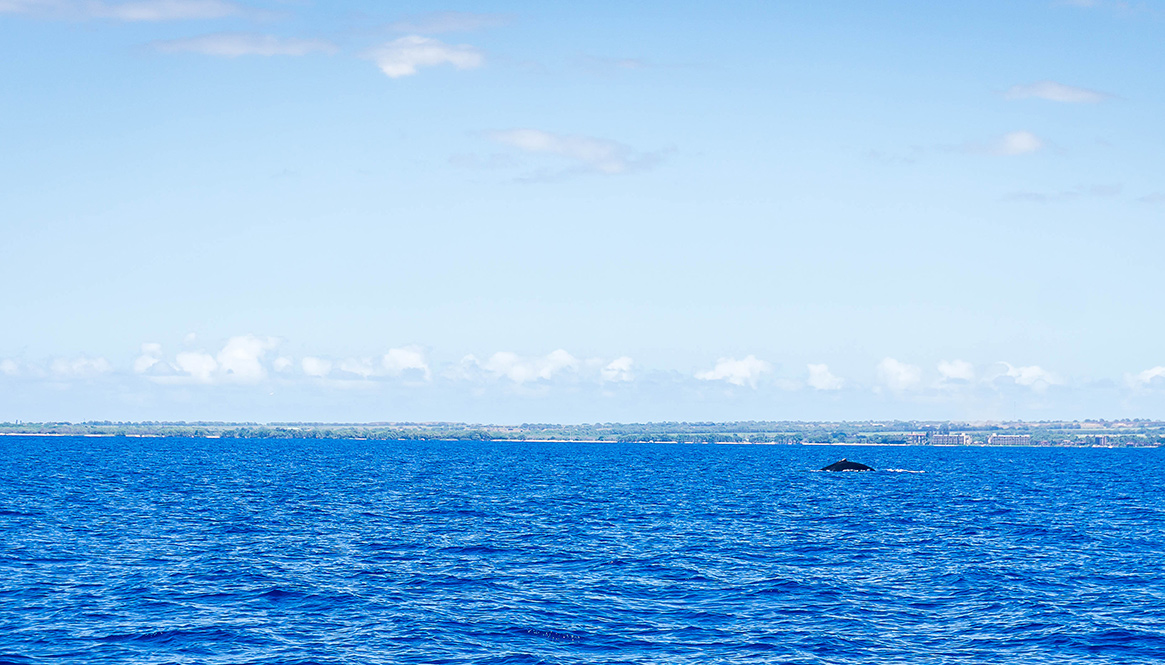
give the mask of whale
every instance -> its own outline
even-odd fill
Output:
[[[874,471],[872,467],[859,463],[850,461],[844,458],[821,469],[821,471],[831,471],[835,472],[844,471]]]

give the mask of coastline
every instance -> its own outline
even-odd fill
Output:
[[[1165,422],[1139,421],[1089,424],[1084,430],[1078,422],[1036,423],[1012,422],[1005,423],[893,422],[893,429],[880,422],[845,423],[762,421],[723,423],[649,423],[577,425],[490,425],[459,423],[238,423],[216,422],[103,422],[0,423],[0,436],[162,439],[166,438],[227,439],[311,439],[367,441],[469,441],[523,443],[660,443],[689,445],[840,446],[893,447],[1092,448],[1153,448],[1165,446]],[[957,436],[934,432],[962,430]]]

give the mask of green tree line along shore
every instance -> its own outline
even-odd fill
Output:
[[[0,435],[167,437],[324,439],[546,441],[706,443],[898,445],[950,445],[954,433],[959,445],[997,445],[1150,447],[1165,445],[1165,421],[1137,420],[1086,420],[1082,421],[998,422],[875,421],[849,422],[797,422],[775,421],[714,422],[604,423],[569,425],[527,423],[515,426],[456,423],[278,423],[231,422],[118,422],[108,421],[24,423],[20,421],[0,423]]]

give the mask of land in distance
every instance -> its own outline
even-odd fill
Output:
[[[494,425],[446,422],[303,423],[208,422],[122,422],[106,421],[26,423],[21,421],[0,423],[0,435],[250,438],[311,438],[399,440],[482,440],[707,443],[878,445],[1023,445],[1046,446],[1153,447],[1165,445],[1165,421],[1138,419],[1121,420],[969,422],[955,421],[849,421],[827,422],[780,421],[605,423],[569,425],[549,424]]]

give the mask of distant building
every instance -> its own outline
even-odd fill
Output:
[[[1031,435],[1007,435],[991,434],[988,439],[988,445],[995,446],[1027,446],[1031,445]]]
[[[940,434],[935,433],[931,437],[931,444],[936,445],[954,446],[973,445],[973,440],[970,434],[964,433]]]
[[[904,436],[905,443],[912,445],[926,445],[929,441],[929,437],[927,433],[909,433]]]

